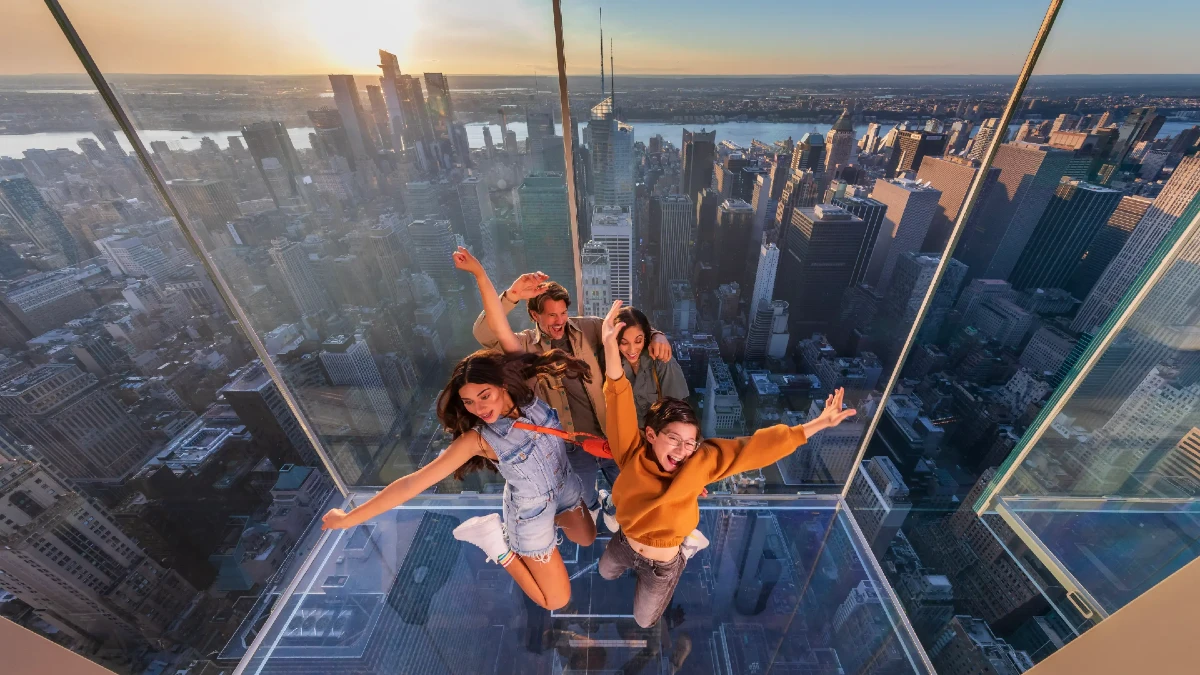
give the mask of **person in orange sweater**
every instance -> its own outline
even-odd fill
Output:
[[[624,325],[616,319],[622,302],[615,301],[602,326],[606,380],[603,387],[607,409],[606,434],[615,460],[621,470],[611,492],[620,531],[609,541],[597,567],[601,577],[611,581],[631,569],[637,577],[633,614],[639,626],[650,627],[658,621],[671,598],[690,555],[684,544],[699,524],[699,498],[706,485],[732,475],[766,466],[792,453],[814,433],[836,426],[857,413],[854,409],[842,410],[844,391],[840,388],[828,397],[822,414],[799,426],[777,425],[757,431],[753,436],[734,439],[699,439],[699,420],[688,402],[667,397],[651,406],[640,429],[633,392],[622,367],[617,337]]]

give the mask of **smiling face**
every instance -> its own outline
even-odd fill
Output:
[[[458,393],[466,411],[488,424],[492,423],[514,407],[511,397],[505,389],[497,385],[468,383],[459,388]]]
[[[644,431],[647,443],[651,446],[654,455],[660,466],[668,473],[674,473],[695,452],[698,445],[699,428],[693,424],[682,422],[672,422],[663,427],[661,432],[656,432],[650,427],[646,427]]]
[[[541,312],[530,309],[530,313],[542,333],[548,336],[553,340],[558,340],[564,338],[568,317],[568,303],[562,300],[546,299],[541,304]]]
[[[636,325],[632,325],[624,328],[619,338],[618,344],[620,352],[627,361],[631,363],[637,363],[645,346],[646,340],[645,334],[641,327]]]

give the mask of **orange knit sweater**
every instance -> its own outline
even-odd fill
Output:
[[[617,380],[607,379],[603,387],[607,409],[606,434],[620,473],[613,487],[612,497],[616,510],[616,519],[629,538],[644,545],[666,548],[678,546],[699,522],[698,496],[706,485],[740,472],[761,468],[786,456],[807,441],[803,428],[778,425],[757,431],[753,436],[734,439],[707,439],[673,474],[663,471],[639,430],[633,393],[629,381],[623,376]]]

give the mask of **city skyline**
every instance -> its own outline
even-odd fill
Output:
[[[99,65],[109,73],[291,75],[337,72],[378,75],[374,51],[381,48],[398,54],[402,70],[471,74],[523,75],[537,73],[552,80],[556,71],[550,7],[532,0],[479,3],[376,3],[364,0],[340,4],[337,13],[313,0],[298,9],[294,3],[196,3],[120,0],[100,6],[83,3],[65,7]],[[726,8],[718,2],[637,4],[611,1],[564,6],[564,32],[568,75],[579,76],[594,73],[598,8],[608,8],[607,31],[616,42],[618,73],[673,75],[901,74],[987,75],[1014,74],[1019,69],[1047,3],[1034,0],[980,6],[964,16],[952,0],[937,0],[920,12],[891,12],[892,3],[874,0],[856,6],[857,13],[869,27],[872,17],[907,39],[897,42],[863,40],[853,52],[824,50],[816,43],[777,41],[775,51],[756,60],[735,58],[719,46],[725,41],[726,22],[705,20]],[[1136,28],[1139,18],[1116,22],[1103,19],[1123,6],[1115,0],[1104,0],[1077,7],[1068,3],[1060,13],[1053,35],[1039,63],[1038,74],[1200,74],[1200,56],[1188,49],[1187,27],[1200,18],[1200,7],[1178,0],[1161,0],[1176,19],[1144,25],[1159,35],[1147,45],[1156,52],[1128,60],[1121,51],[1103,48]],[[19,0],[4,9],[8,20],[0,28],[0,75],[82,72],[42,3]],[[749,5],[738,8],[745,26],[827,22],[839,18],[835,6],[790,7]],[[694,39],[684,43],[647,28],[666,23]],[[984,34],[973,28],[984,21],[989,28]],[[187,24],[188,31],[161,30]]]

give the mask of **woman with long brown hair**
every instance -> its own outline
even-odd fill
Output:
[[[572,541],[586,547],[595,540],[595,523],[582,501],[583,483],[568,461],[564,439],[537,429],[561,430],[555,410],[535,396],[529,382],[539,377],[590,377],[589,366],[559,350],[538,354],[521,353],[494,288],[477,260],[463,248],[453,255],[457,267],[476,275],[490,325],[507,353],[482,349],[460,360],[438,400],[439,419],[454,438],[450,446],[424,468],[397,480],[349,513],[337,508],[324,515],[324,529],[352,527],[400,505],[449,476],[461,479],[467,472],[487,468],[504,476],[503,520],[495,513],[469,519],[453,530],[455,538],[479,546],[490,560],[500,563],[534,602],[547,609],[561,609],[570,599],[570,581],[558,548],[557,526]]]

